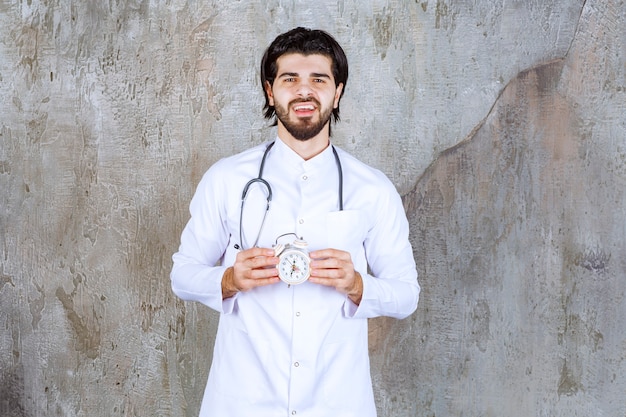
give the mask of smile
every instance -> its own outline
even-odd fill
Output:
[[[299,104],[301,105],[296,105],[293,107],[294,111],[311,111],[315,110],[315,106],[312,104]]]

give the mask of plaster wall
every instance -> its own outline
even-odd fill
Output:
[[[0,403],[0,415],[10,417],[53,416],[196,416],[209,367],[217,317],[205,307],[179,301],[171,294],[168,275],[193,191],[205,169],[218,159],[272,138],[274,131],[262,118],[262,98],[257,69],[264,48],[277,34],[298,25],[327,29],[344,45],[350,62],[350,77],[342,105],[342,121],[332,129],[334,143],[388,174],[404,197],[423,292],[417,312],[406,320],[376,319],[369,321],[372,370],[380,416],[626,416],[626,336],[624,332],[626,277],[626,5],[621,0],[486,1],[437,0],[237,1],[128,0],[124,1],[0,0]]]

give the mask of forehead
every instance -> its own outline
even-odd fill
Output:
[[[284,73],[295,73],[302,76],[308,75],[313,73],[320,74],[326,74],[332,77],[332,59],[326,55],[318,54],[310,54],[306,55],[298,53],[288,53],[279,57],[276,62],[277,66],[277,77]]]

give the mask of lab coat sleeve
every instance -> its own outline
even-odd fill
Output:
[[[362,318],[368,318],[380,316],[387,316],[400,319],[408,316],[416,310],[420,292],[420,288],[417,278],[417,271],[411,245],[409,241],[409,226],[401,199],[391,182],[387,181],[387,185],[382,193],[376,199],[375,219],[373,225],[366,238],[364,244],[367,260],[371,274],[366,271],[358,271],[363,279],[363,293],[361,303],[357,306],[348,299],[344,308],[344,314],[349,317]]]
[[[180,298],[187,301],[198,301],[221,313],[228,313],[233,311],[236,296],[222,301],[221,281],[226,267],[219,265],[229,239],[229,233],[227,228],[225,198],[227,191],[225,185],[224,176],[220,171],[219,162],[209,169],[200,182],[190,204],[190,218],[181,235],[181,241],[178,252],[173,255],[173,267],[170,275],[172,290]]]

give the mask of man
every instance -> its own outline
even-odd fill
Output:
[[[396,188],[384,175],[330,144],[330,118],[339,119],[339,105],[348,76],[348,63],[342,48],[324,31],[296,28],[277,37],[266,51],[261,64],[261,79],[266,99],[265,117],[276,118],[277,139],[217,162],[204,174],[190,206],[191,217],[183,232],[171,275],[173,292],[183,299],[199,301],[221,313],[212,363],[200,413],[201,417],[351,416],[368,417],[376,415],[369,367],[367,318],[384,315],[403,319],[416,309],[420,289],[408,234],[408,223]],[[289,285],[278,278],[276,244],[290,243],[294,235],[308,243],[311,261],[309,279],[299,285]]]

